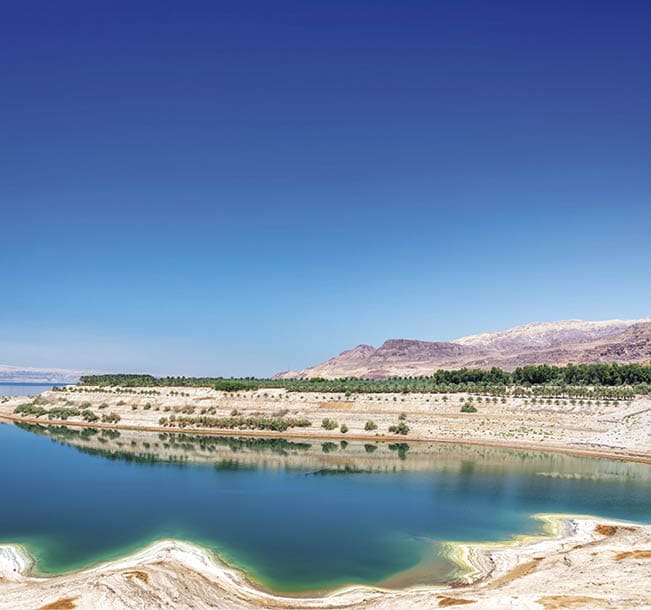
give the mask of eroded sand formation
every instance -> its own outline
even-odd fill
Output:
[[[404,590],[386,590],[369,587],[349,587],[321,597],[295,598],[276,595],[258,589],[239,572],[226,566],[210,553],[199,547],[179,541],[164,540],[126,558],[65,575],[44,578],[28,574],[32,562],[21,548],[9,546],[0,547],[0,608],[76,608],[85,609],[108,608],[220,608],[226,610],[262,608],[323,609],[354,608],[405,609],[459,606],[488,609],[552,610],[558,608],[651,608],[651,526],[638,526],[611,521],[557,516],[547,518],[557,535],[539,539],[521,540],[501,545],[456,545],[453,550],[471,571],[467,582],[444,588],[422,587]]]

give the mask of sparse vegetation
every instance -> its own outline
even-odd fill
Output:
[[[26,403],[16,407],[13,413],[28,416],[39,417],[48,413],[47,409],[33,403]]]
[[[388,431],[393,434],[397,434],[406,435],[408,434],[410,429],[408,425],[404,421],[400,421],[397,425],[393,425],[388,428]]]
[[[93,411],[89,409],[84,409],[81,413],[82,418],[86,421],[90,423],[96,422],[100,419],[98,415],[96,415]]]
[[[110,414],[105,414],[101,416],[101,422],[104,423],[118,423],[121,419],[120,415],[115,413],[108,413]]]
[[[278,431],[282,432],[290,428],[297,427],[309,427],[313,424],[308,419],[260,417],[245,417],[241,416],[231,417],[220,417],[202,416],[192,417],[171,415],[169,418],[161,418],[166,419],[166,423],[161,425],[183,428],[189,427],[202,428],[213,428],[249,430],[263,430]]]
[[[66,420],[72,417],[77,417],[82,413],[79,409],[72,407],[54,407],[47,412],[47,417],[51,420],[53,419]]]
[[[330,431],[335,429],[338,427],[338,423],[335,421],[329,418],[324,418],[321,425],[323,429]]]

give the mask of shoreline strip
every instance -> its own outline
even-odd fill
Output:
[[[350,594],[360,592],[366,596],[370,594],[394,594],[424,591],[435,594],[453,589],[460,592],[473,587],[491,588],[503,583],[516,568],[523,565],[522,558],[536,560],[579,544],[587,544],[603,537],[598,530],[599,525],[631,527],[643,524],[585,515],[551,514],[545,513],[531,515],[543,523],[548,533],[516,536],[512,539],[494,542],[446,542],[448,556],[468,571],[455,582],[438,585],[416,585],[403,588],[391,589],[379,586],[350,583],[318,594],[319,590],[300,592],[275,592],[260,585],[242,569],[228,565],[215,551],[194,542],[165,538],[153,541],[142,548],[124,556],[104,561],[68,572],[44,575],[35,572],[36,562],[28,547],[18,543],[0,544],[0,576],[9,581],[53,581],[60,578],[91,577],[100,573],[130,569],[160,561],[162,556],[179,555],[178,559],[189,568],[196,569],[195,559],[199,558],[202,570],[206,568],[221,581],[225,580],[241,594],[246,593],[258,599],[310,604],[336,599],[340,600]]]
[[[214,436],[311,439],[324,440],[332,439],[339,440],[355,440],[373,442],[429,443],[480,446],[570,455],[582,457],[593,457],[647,464],[651,464],[651,453],[647,454],[609,449],[592,448],[588,449],[564,445],[541,445],[525,442],[476,439],[463,439],[440,437],[414,437],[398,435],[386,435],[381,437],[356,434],[331,433],[279,432],[259,430],[211,429],[177,428],[154,426],[142,426],[126,424],[113,424],[80,422],[65,420],[42,420],[37,418],[23,417],[3,413],[0,417],[0,422],[21,423],[89,428],[123,430],[149,432]]]

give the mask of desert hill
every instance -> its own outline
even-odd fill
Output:
[[[436,342],[405,339],[389,339],[378,348],[368,345],[360,345],[320,364],[302,370],[279,373],[276,378],[322,377],[327,378],[349,377],[382,378],[397,376],[427,375],[440,368],[449,369],[465,367],[488,368],[495,366],[508,370],[524,365],[535,364],[563,365],[570,363],[651,363],[651,317],[640,320],[617,320],[597,321],[567,320],[556,322],[532,323],[493,333],[482,333],[447,342]]]

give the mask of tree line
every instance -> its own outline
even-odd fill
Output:
[[[508,388],[517,387],[554,386],[559,388],[592,386],[606,388],[633,387],[640,393],[651,393],[651,366],[636,364],[589,364],[557,366],[545,365],[532,365],[520,367],[511,372],[499,368],[477,369],[437,370],[431,376],[409,377],[397,377],[381,380],[357,378],[326,379],[322,378],[285,379],[202,377],[157,377],[145,374],[114,374],[81,376],[80,385],[130,387],[210,387],[220,391],[230,392],[279,388],[291,391],[343,393],[349,395],[353,393],[474,392],[507,393]]]

